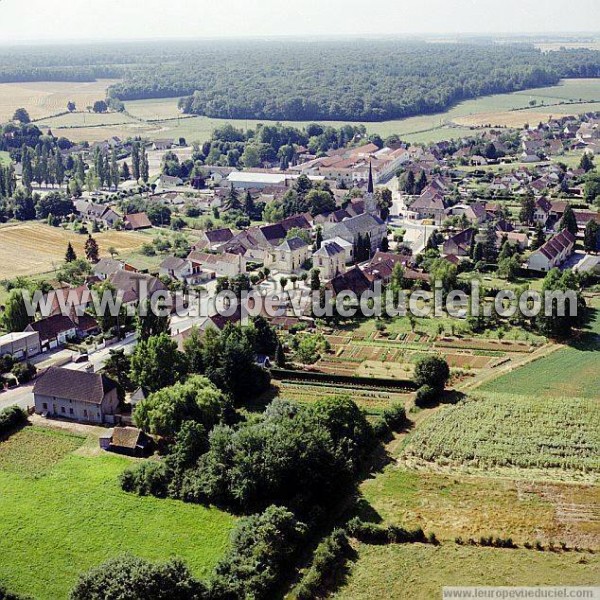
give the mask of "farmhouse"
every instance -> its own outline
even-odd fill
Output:
[[[36,382],[33,389],[35,408],[36,413],[49,417],[57,417],[81,422],[102,423],[113,423],[119,406],[119,401],[116,383],[105,376],[95,373],[91,373],[57,367],[50,367]]]
[[[225,253],[221,254],[212,254],[196,251],[192,251],[188,256],[188,260],[201,266],[202,271],[214,273],[217,276],[223,276],[234,277],[246,273],[247,265],[246,258],[240,254]]]
[[[25,332],[36,332],[39,334],[40,346],[42,352],[49,350],[55,349],[64,344],[69,340],[77,337],[77,326],[73,320],[68,316],[57,314],[40,320],[30,324],[26,327]]]
[[[123,218],[125,229],[130,230],[141,230],[145,229],[152,228],[152,224],[149,219],[145,212],[140,213],[136,213],[127,215]]]
[[[549,240],[537,250],[530,255],[528,267],[531,270],[546,272],[561,265],[573,252],[576,239],[568,230],[564,229],[559,233]]]
[[[26,331],[22,332],[16,332],[10,333],[0,336],[0,357],[8,355],[17,360],[26,360],[40,353],[41,347],[39,333],[35,331]]]
[[[194,245],[193,249],[202,249],[217,250],[232,239],[234,235],[230,228],[221,228],[207,231],[203,231],[198,242]]]

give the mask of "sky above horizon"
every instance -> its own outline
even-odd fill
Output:
[[[307,0],[285,3],[273,0],[129,0],[76,0],[72,3],[60,0],[0,0],[0,43],[118,40],[134,39],[227,38],[264,36],[387,35],[445,33],[527,33],[600,32],[600,0],[412,0],[384,0],[371,4],[358,0]]]

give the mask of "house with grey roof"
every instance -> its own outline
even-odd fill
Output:
[[[346,269],[346,254],[344,248],[334,240],[329,241],[324,241],[320,249],[313,253],[313,267],[319,270],[321,278],[325,280],[331,280],[339,274],[344,273]]]
[[[311,257],[311,247],[306,241],[299,237],[293,237],[283,241],[280,245],[268,251],[265,256],[265,265],[271,269],[286,273],[293,273],[299,271],[306,262]]]
[[[360,241],[367,237],[370,241],[371,253],[374,254],[379,248],[383,239],[387,234],[387,227],[383,220],[374,214],[365,213],[345,219],[339,223],[323,223],[323,240],[332,240],[338,237],[352,244],[355,248]]]
[[[42,376],[37,379],[33,389],[35,413],[51,418],[61,418],[80,422],[99,423],[114,423],[119,406],[119,400],[116,382],[101,374],[55,367],[50,367]]]

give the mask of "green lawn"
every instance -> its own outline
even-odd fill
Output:
[[[118,484],[118,476],[130,463],[130,459],[100,452],[89,439],[81,449],[71,452],[83,439],[76,437],[66,443],[67,436],[28,427],[8,439],[12,442],[7,450],[6,442],[0,442],[0,534],[3,551],[0,563],[0,581],[13,591],[32,595],[38,600],[60,600],[65,598],[81,572],[113,556],[127,552],[153,560],[163,560],[173,556],[180,557],[187,562],[197,577],[207,576],[226,549],[230,533],[235,521],[233,517],[216,509],[153,498],[142,498],[122,492]],[[54,457],[32,473],[28,469],[30,451],[38,453],[43,446]]]
[[[600,307],[593,310],[593,317],[580,338],[572,341],[569,346],[528,364],[483,385],[480,389],[485,391],[500,392],[508,391],[513,394],[535,395],[549,397],[573,396],[600,399]]]
[[[441,597],[442,586],[496,585],[501,586],[584,585],[597,585],[600,566],[600,554],[558,553],[518,550],[467,547],[448,544],[437,547],[419,544],[390,545],[376,546],[360,544],[358,548],[358,561],[352,566],[347,584],[333,597],[339,600],[370,600],[374,598],[392,598],[396,600],[433,600]]]
[[[5,151],[0,151],[0,165],[8,166],[11,162],[9,153]]]

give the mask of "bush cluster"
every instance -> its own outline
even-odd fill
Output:
[[[18,427],[25,424],[27,421],[27,413],[22,409],[16,406],[11,406],[0,411],[0,437],[10,433]]]
[[[437,537],[432,533],[427,537],[421,527],[411,531],[395,525],[383,526],[376,524],[363,521],[357,517],[348,522],[348,533],[353,537],[364,543],[373,544],[404,543],[431,543],[437,545]]]
[[[296,588],[295,593],[297,600],[311,600],[318,597],[324,597],[334,584],[342,575],[348,559],[353,553],[345,531],[341,529],[336,529],[320,543],[315,552],[312,564]]]

